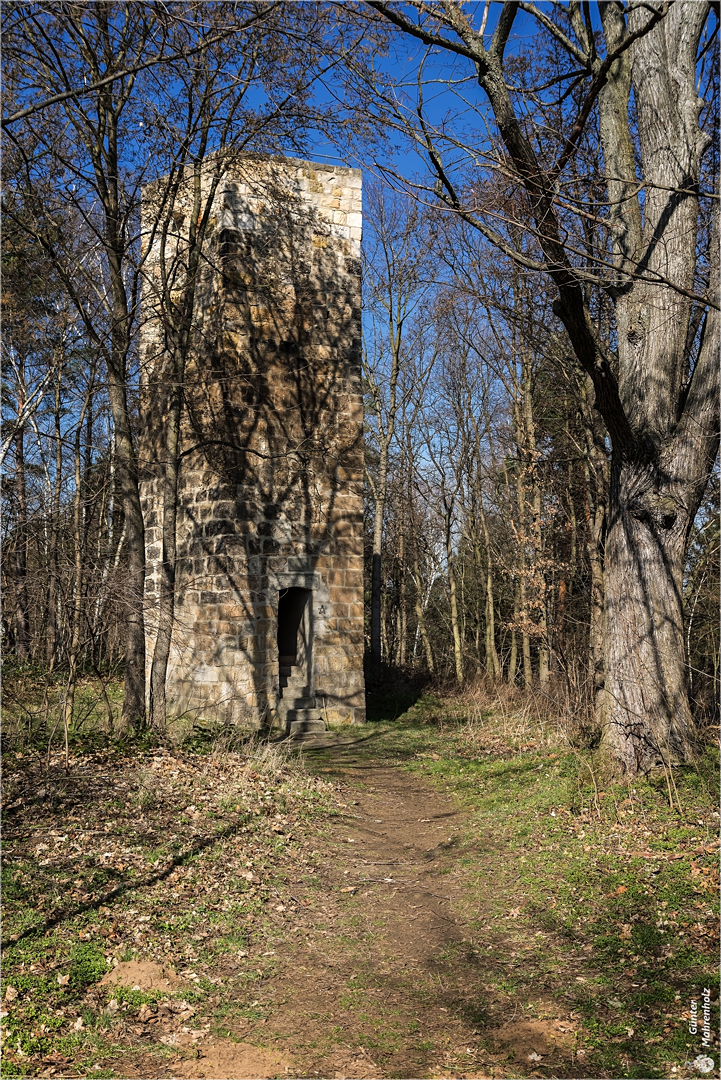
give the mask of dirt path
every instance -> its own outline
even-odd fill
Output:
[[[349,785],[348,816],[328,830],[321,872],[323,896],[314,909],[313,927],[302,943],[285,956],[278,981],[288,999],[272,1020],[274,1032],[285,1038],[304,1074],[332,1077],[419,1076],[437,1071],[449,1053],[465,1051],[473,1031],[471,1016],[461,1020],[454,1014],[474,969],[465,929],[453,916],[454,881],[443,873],[452,867],[462,816],[455,802],[399,769],[348,761],[332,771]]]
[[[340,749],[316,771],[346,787],[345,816],[336,819],[318,841],[320,889],[310,890],[291,880],[291,890],[303,914],[277,944],[278,973],[258,992],[271,1015],[260,1024],[247,1027],[248,1042],[285,1052],[286,1076],[336,1078],[533,1076],[536,1059],[548,1063],[556,1048],[567,1050],[573,1021],[559,1019],[524,1022],[501,989],[483,982],[514,959],[481,957],[469,926],[460,913],[464,892],[462,885],[465,817],[456,800],[400,768],[362,759]],[[487,927],[483,943],[510,949],[508,931]],[[503,902],[503,874],[497,872],[493,900]],[[204,1076],[202,1059],[192,1076]],[[482,897],[476,915],[489,906]],[[533,998],[544,996],[540,985]],[[494,1037],[483,1040],[491,1027]]]
[[[568,809],[568,782],[576,765],[553,751],[501,746],[494,727],[485,742],[463,729],[445,739],[425,722],[328,737],[300,761],[265,743],[247,753],[93,752],[74,758],[72,778],[55,762],[49,780],[46,760],[17,753],[14,799],[6,808],[3,1076],[111,1076],[141,1080],[248,1080],[252,1078],[469,1078],[694,1076],[685,1009],[692,987],[705,986],[714,969],[713,844],[697,831],[704,815],[713,823],[707,799],[699,799],[685,827],[685,854],[669,854],[669,825],[680,828],[656,790],[608,792],[616,817]]]
[[[244,951],[217,955],[210,974],[226,988],[198,1007],[193,1022],[159,1016],[158,1030],[137,1029],[140,1035],[166,1044],[165,1062],[156,1050],[115,1065],[114,1075],[191,1080],[248,1080],[252,1077],[323,1078],[493,1078],[581,1075],[583,1050],[575,1051],[579,1016],[560,1006],[553,992],[558,989],[557,944],[551,935],[519,917],[519,865],[500,828],[485,834],[471,822],[456,797],[394,763],[382,750],[374,760],[369,739],[340,742],[308,755],[308,771],[333,782],[336,793],[334,813],[293,827],[297,856],[277,882],[276,901],[267,905],[263,932],[252,933]],[[573,975],[587,970],[586,957],[579,956]]]

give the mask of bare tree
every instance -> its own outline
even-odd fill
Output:
[[[688,695],[683,620],[683,569],[689,534],[715,458],[718,444],[718,215],[708,125],[716,110],[712,57],[705,47],[712,33],[710,3],[599,4],[602,34],[595,33],[579,2],[547,12],[535,3],[504,2],[494,25],[487,28],[490,5],[473,12],[452,0],[433,6],[414,0],[408,6],[369,0],[370,6],[405,36],[442,55],[469,60],[495,122],[494,143],[470,142],[467,132],[431,122],[421,94],[409,106],[388,87],[376,87],[383,118],[408,134],[429,162],[438,204],[466,221],[528,272],[548,275],[556,290],[554,312],[564,326],[576,358],[592,384],[596,407],[603,417],[613,449],[605,557],[605,682],[601,705],[605,744],[612,767],[632,774],[691,753],[692,720]],[[504,54],[520,10],[531,15],[565,61],[546,86],[513,86]],[[520,223],[532,235],[533,254],[518,249],[505,225],[504,207],[488,204],[482,184],[464,181],[457,164],[459,148],[504,177],[524,199],[525,213]],[[565,179],[588,131],[592,114],[597,117],[603,165],[603,196],[586,191],[577,199]],[[615,334],[604,336],[592,313],[593,289],[602,289],[613,302]],[[581,224],[589,215],[600,222],[603,239],[594,252],[591,271]],[[559,126],[545,125],[551,85],[558,88],[553,102]]]
[[[350,37],[342,46],[325,13],[316,7],[247,3],[228,5],[193,3],[181,11],[152,4],[43,4],[7,9],[5,23],[6,68],[10,89],[5,129],[19,163],[15,176],[24,209],[15,222],[42,249],[75,309],[87,340],[102,359],[112,414],[113,469],[123,508],[124,625],[126,634],[124,715],[126,723],[142,725],[145,715],[147,635],[144,623],[145,539],[138,484],[145,463],[139,460],[137,438],[143,422],[138,395],[140,302],[148,255],[161,249],[162,281],[155,281],[151,314],[162,319],[165,337],[168,421],[162,461],[164,496],[162,582],[152,674],[154,724],[163,728],[166,654],[173,615],[174,542],[179,433],[184,402],[185,364],[191,344],[195,288],[214,191],[203,190],[189,209],[182,250],[179,254],[175,201],[180,190],[198,181],[204,156],[212,159],[219,178],[227,151],[275,152],[301,148],[300,139],[310,123],[331,128],[339,119],[318,112],[310,93],[315,80],[335,64],[344,47],[355,47]],[[141,192],[164,174],[166,178],[151,221],[146,217],[141,238]]]
[[[366,239],[364,247],[364,294],[368,312],[363,368],[372,406],[372,430],[377,446],[377,469],[368,472],[374,505],[371,581],[371,660],[377,668],[381,661],[381,589],[384,513],[387,492],[389,457],[395,434],[397,412],[403,405],[399,391],[399,380],[403,366],[417,351],[418,325],[414,318],[428,293],[428,260],[431,248],[431,241],[417,206],[377,184],[366,189]],[[417,376],[423,379],[425,372],[416,371]]]

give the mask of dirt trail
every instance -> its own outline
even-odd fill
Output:
[[[567,1060],[572,1024],[562,1020],[524,1022],[508,996],[483,981],[503,973],[504,955],[498,964],[480,956],[470,928],[461,915],[464,871],[462,864],[464,815],[456,800],[402,769],[354,757],[352,751],[339,749],[316,771],[347,786],[346,817],[334,820],[318,844],[321,893],[305,894],[299,884],[293,890],[305,913],[302,929],[289,926],[287,938],[278,948],[279,971],[262,993],[265,1000],[276,1004],[265,1026],[249,1034],[249,1041],[282,1050],[292,1058],[291,1076],[333,1078],[534,1076],[535,1061],[551,1062],[559,1050]],[[484,944],[496,942],[502,950],[509,940],[506,930],[486,928]],[[495,846],[492,839],[473,844],[474,860]],[[504,886],[502,870],[495,875],[494,898],[502,900]],[[533,996],[537,1002],[544,992],[541,986]],[[476,917],[488,898],[481,898]]]
[[[185,1028],[171,1040],[184,1057],[162,1065],[154,1058],[152,1075],[197,1080],[247,1080],[251,1077],[322,1078],[489,1078],[549,1076],[574,1076],[574,1019],[561,1017],[549,992],[553,986],[529,967],[522,997],[503,983],[509,973],[519,974],[534,951],[553,948],[545,933],[532,937],[506,913],[517,890],[513,865],[499,836],[468,836],[467,819],[457,800],[387,760],[368,760],[368,748],[345,741],[309,763],[312,771],[333,781],[342,793],[339,813],[321,825],[314,848],[315,884],[308,881],[301,866],[289,876],[284,904],[274,908],[275,936],[266,939],[264,958],[272,957],[276,967],[255,985],[256,1016],[228,1018],[228,1039]],[[465,878],[480,869],[487,878],[474,894]],[[537,1019],[525,1020],[523,1010],[532,1000]]]

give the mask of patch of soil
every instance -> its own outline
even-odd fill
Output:
[[[495,1034],[494,1041],[500,1048],[510,1054],[515,1062],[528,1068],[534,1068],[542,1058],[546,1058],[560,1048],[571,1048],[573,1040],[573,1032],[569,1026],[560,1021],[527,1021],[523,1022],[510,1022],[502,1026]]]
[[[177,975],[172,968],[149,962],[128,961],[120,963],[106,974],[100,981],[100,985],[119,985],[143,991],[172,991],[178,989],[187,989],[189,983]]]
[[[244,1043],[237,1043],[227,1039],[213,1039],[198,1046],[198,1058],[173,1066],[171,1077],[186,1080],[263,1080],[288,1074],[291,1060],[285,1055],[276,1051],[258,1048]]]
[[[334,1053],[330,1058],[326,1059],[326,1069],[329,1079],[336,1080],[375,1080],[379,1075],[378,1066],[364,1049],[360,1048],[356,1051],[342,1049]]]

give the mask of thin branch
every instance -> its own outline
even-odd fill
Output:
[[[75,88],[51,96],[42,101],[26,107],[3,119],[0,123],[2,129],[17,121],[68,99],[82,97],[116,81],[135,74],[154,65],[167,63],[194,55],[207,49],[231,35],[244,30],[280,6],[279,1],[271,4],[239,26],[233,27],[205,40],[191,49],[184,49],[167,56],[159,53],[147,60],[106,76],[86,86]]]

